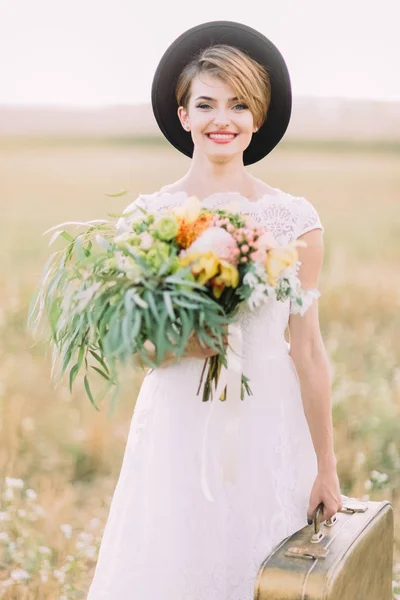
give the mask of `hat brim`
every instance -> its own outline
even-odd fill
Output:
[[[172,145],[187,156],[192,157],[194,147],[190,132],[184,131],[177,114],[178,106],[175,95],[175,89],[178,78],[186,64],[201,50],[215,44],[228,44],[240,49],[265,67],[269,75],[271,86],[271,100],[266,120],[259,130],[254,134],[250,143],[243,154],[244,165],[255,163],[270,153],[283,137],[289,124],[292,106],[291,84],[288,69],[281,53],[271,41],[258,31],[246,25],[230,21],[212,21],[194,27],[181,34],[168,48],[160,60],[154,75],[151,93],[152,106],[155,118],[163,134]]]

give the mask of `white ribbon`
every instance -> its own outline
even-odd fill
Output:
[[[231,323],[228,327],[227,367],[221,366],[218,382],[212,389],[210,400],[212,404],[205,422],[202,442],[201,473],[201,484],[203,493],[207,500],[215,501],[210,489],[207,465],[208,437],[209,428],[212,416],[216,414],[216,410],[222,410],[223,424],[223,430],[221,434],[221,458],[223,473],[223,480],[235,483],[237,476],[237,471],[240,427],[240,416],[242,403],[241,396],[242,356],[242,331],[239,323]],[[220,397],[226,385],[226,401],[220,401]],[[215,409],[218,403],[219,408]]]

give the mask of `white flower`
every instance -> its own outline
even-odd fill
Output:
[[[65,572],[64,572],[61,570],[55,569],[53,572],[54,577],[61,583],[64,583],[65,579]]]
[[[5,480],[6,480],[6,484],[9,488],[13,488],[22,489],[24,485],[24,483],[22,479],[18,479],[9,477],[6,477]]]
[[[154,240],[153,236],[148,232],[145,231],[138,235],[141,241],[140,246],[143,250],[147,250],[150,249],[153,244]]]
[[[249,271],[244,275],[243,279],[243,283],[248,286],[252,288],[255,288],[259,281],[258,277],[256,276],[254,272],[250,271]]]
[[[41,517],[45,517],[47,514],[47,512],[42,506],[38,505],[35,508],[36,514]]]
[[[267,294],[265,293],[266,287],[262,284],[257,284],[247,301],[250,309],[253,310],[257,308],[265,302],[267,298]]]
[[[10,488],[6,488],[5,493],[4,491],[3,496],[4,500],[9,501],[13,500],[14,499],[14,495],[13,488],[9,487]]]
[[[89,526],[91,529],[95,529],[99,527],[100,523],[100,519],[96,517],[93,517],[89,522]]]
[[[370,481],[369,479],[365,481],[364,485],[365,489],[371,489],[373,485],[371,479]]]
[[[51,549],[46,546],[39,546],[38,549],[39,553],[44,554],[51,554]]]
[[[89,546],[85,548],[84,553],[83,553],[85,557],[90,559],[95,560],[97,555],[97,550],[95,546]]]
[[[4,511],[0,511],[0,522],[3,521],[8,521],[11,519],[10,514]]]
[[[22,569],[16,569],[12,571],[11,571],[10,575],[13,580],[16,581],[21,581],[29,579],[30,575],[29,574],[26,570]]]
[[[72,535],[72,528],[70,524],[62,524],[60,527],[61,531],[65,534],[64,535],[67,539],[71,539]]]

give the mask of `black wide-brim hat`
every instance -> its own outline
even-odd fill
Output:
[[[246,25],[231,21],[213,21],[198,25],[181,34],[168,48],[159,62],[153,80],[151,94],[152,105],[155,118],[163,134],[172,145],[187,156],[192,157],[194,147],[190,132],[184,130],[177,114],[178,105],[175,95],[175,89],[178,78],[183,69],[201,50],[216,44],[226,44],[236,47],[261,64],[268,71],[271,87],[271,101],[265,122],[253,136],[243,155],[244,165],[255,163],[267,155],[279,143],[286,131],[290,120],[292,104],[291,84],[288,69],[281,53],[271,41],[258,31]]]

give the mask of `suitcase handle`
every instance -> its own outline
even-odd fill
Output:
[[[320,530],[320,525],[322,521],[320,517],[323,511],[324,505],[322,501],[314,511],[313,520],[314,532],[308,543],[304,543],[300,546],[290,546],[284,555],[290,557],[295,556],[310,559],[321,558],[325,558],[330,550],[318,544],[325,536]],[[350,498],[341,494],[343,500],[343,504],[342,508],[339,512],[349,513],[353,514],[359,512],[364,512],[368,510],[368,503],[355,498]],[[324,526],[331,527],[338,521],[337,514],[324,521]]]

